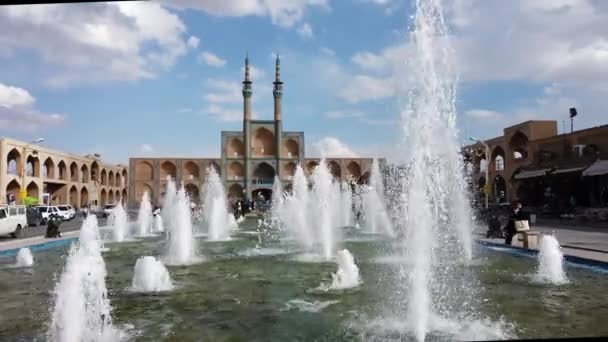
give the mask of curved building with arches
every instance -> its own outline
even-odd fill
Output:
[[[123,199],[126,203],[128,187],[127,183],[129,178],[127,167],[120,165],[111,165],[103,162],[99,155],[91,155],[81,156],[49,148],[36,144],[3,137],[0,141],[0,204],[15,203],[20,204],[24,196],[37,198],[39,202],[57,205],[64,204],[70,204],[75,208],[103,206],[107,204],[112,204]]]

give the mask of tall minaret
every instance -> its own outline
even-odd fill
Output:
[[[245,61],[245,78],[243,82],[243,87],[242,91],[244,103],[243,108],[244,119],[243,124],[243,131],[245,147],[244,165],[245,181],[246,199],[250,199],[251,193],[250,168],[251,150],[251,126],[250,122],[251,118],[251,99],[253,91],[252,90],[252,82],[250,78],[250,74],[249,59],[247,54]]]
[[[245,61],[245,78],[243,82],[243,87],[242,92],[244,100],[244,105],[243,109],[244,113],[244,120],[251,120],[251,106],[252,86],[252,82],[250,78],[250,71],[248,55],[247,54]]]
[[[277,54],[275,66],[275,81],[273,82],[274,110],[275,137],[276,145],[276,172],[279,179],[282,179],[281,171],[282,167],[280,159],[283,157],[282,152],[282,103],[283,87],[283,83],[280,78],[280,59],[278,54]]]
[[[274,100],[274,120],[281,120],[282,114],[282,101],[283,87],[283,83],[280,78],[280,59],[277,53],[275,68],[275,81],[273,82],[274,86],[273,90]]]

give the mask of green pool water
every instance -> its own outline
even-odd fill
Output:
[[[239,234],[230,242],[208,242],[199,238],[199,249],[206,261],[194,265],[168,268],[177,287],[174,291],[155,295],[134,293],[128,290],[137,258],[144,255],[163,255],[164,239],[160,237],[119,244],[106,243],[110,250],[103,253],[108,273],[106,282],[113,309],[113,323],[129,332],[132,341],[405,341],[413,338],[399,326],[406,324],[395,303],[406,300],[407,288],[391,253],[390,242],[368,235],[351,233],[339,246],[352,252],[360,269],[363,284],[354,289],[326,292],[315,290],[321,283],[330,281],[336,266],[333,262],[313,262],[299,252],[293,243],[278,240],[266,241],[261,249],[257,249],[258,239],[255,235]],[[436,332],[429,335],[428,340],[498,338],[536,338],[608,335],[608,296],[604,295],[608,284],[606,275],[575,267],[566,268],[570,283],[559,286],[536,284],[531,279],[536,267],[535,259],[516,256],[480,247],[472,264],[461,268],[462,273],[475,274],[477,316],[473,317],[449,317],[454,322],[479,321],[480,326],[470,325],[466,334]],[[7,267],[14,262],[13,257],[0,257],[0,341],[44,341],[52,305],[51,292],[62,270],[68,246],[34,253],[35,265],[31,268],[16,269]]]

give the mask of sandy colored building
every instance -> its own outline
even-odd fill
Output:
[[[128,172],[126,166],[104,164],[98,156],[80,156],[30,143],[3,137],[0,141],[0,203],[6,203],[13,200],[20,204],[23,195],[36,198],[42,202],[48,199],[47,203],[56,204],[70,204],[76,208],[80,208],[86,205],[93,206],[101,206],[127,197]]]
[[[606,205],[602,199],[602,191],[608,187],[608,124],[565,134],[558,134],[558,121],[527,121],[503,129],[503,135],[483,141],[490,146],[490,162],[486,162],[484,147],[478,143],[464,147],[465,159],[472,163],[471,177],[474,184],[478,191],[486,184],[485,167],[489,168],[490,198],[494,201],[499,200],[504,193],[502,200],[520,200],[531,206],[542,206],[548,204],[564,208],[571,201],[578,206],[599,206]]]
[[[261,193],[269,200],[275,176],[279,177],[283,186],[289,188],[297,164],[302,165],[308,175],[319,162],[319,158],[305,158],[305,139],[304,132],[283,130],[283,110],[282,106],[283,86],[280,75],[280,61],[277,56],[275,68],[275,79],[273,83],[274,113],[274,120],[252,120],[251,100],[253,93],[253,84],[250,77],[249,60],[245,59],[245,74],[242,91],[243,99],[243,131],[221,131],[221,156],[217,158],[181,158],[168,156],[164,158],[130,158],[129,165],[129,206],[136,206],[144,192],[149,192],[153,203],[159,204],[164,194],[167,176],[173,177],[178,183],[182,182],[194,201],[200,201],[201,187],[205,180],[207,168],[212,167],[217,170],[225,186],[225,190],[231,200],[243,198],[252,199]],[[359,182],[365,182],[370,173],[373,161],[371,158],[338,158],[326,157],[333,176],[341,180],[353,180]],[[385,159],[379,159],[381,166],[385,166]]]

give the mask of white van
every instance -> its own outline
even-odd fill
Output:
[[[27,227],[26,207],[21,205],[9,206],[0,206],[0,235],[11,235],[16,238],[20,237],[23,229]]]

